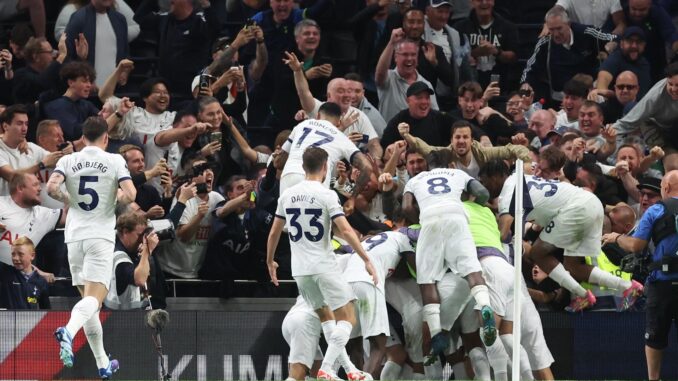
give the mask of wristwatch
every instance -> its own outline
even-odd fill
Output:
[[[41,160],[38,164],[39,170],[43,170],[47,168],[46,167],[45,165]]]

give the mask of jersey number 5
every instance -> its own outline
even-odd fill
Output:
[[[89,211],[95,209],[97,206],[99,201],[99,197],[96,191],[92,188],[88,188],[87,185],[88,182],[98,182],[98,176],[81,176],[80,180],[78,192],[79,195],[89,195],[91,198],[91,203],[79,202],[78,205],[82,210]]]
[[[302,214],[302,210],[299,208],[287,208],[285,211],[287,215],[291,216],[289,224],[296,229],[296,233],[294,235],[290,230],[290,239],[294,242],[299,241],[302,237],[302,235],[312,242],[316,242],[322,239],[324,235],[324,227],[318,220],[322,215],[322,209],[308,208],[303,210],[303,214],[311,216],[309,223],[310,227],[317,229],[316,235],[309,232],[304,232],[298,220],[298,219]]]

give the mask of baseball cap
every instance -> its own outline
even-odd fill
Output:
[[[445,5],[452,7],[452,3],[448,0],[430,0],[430,6],[435,8]]]
[[[434,91],[425,83],[421,81],[417,81],[413,83],[408,87],[406,94],[407,97],[414,95],[416,95],[426,90],[429,94],[433,95]]]
[[[657,178],[653,177],[646,176],[642,178],[641,178],[637,187],[639,190],[644,189],[650,190],[655,192],[659,194],[661,194],[661,180]]]
[[[576,133],[574,134],[580,135],[579,131],[573,128],[564,126],[560,126],[555,129],[548,132],[547,136],[555,134],[561,136],[562,136],[567,133]]]
[[[628,39],[632,37],[633,36],[638,36],[641,40],[645,41],[646,40],[646,36],[644,30],[637,26],[631,26],[626,28],[622,36],[622,39]]]

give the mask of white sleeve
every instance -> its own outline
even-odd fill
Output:
[[[43,158],[49,154],[49,152],[40,146],[38,145],[33,145],[33,143],[30,147],[31,150],[36,163],[37,163],[43,160]]]
[[[571,4],[570,0],[558,0],[555,5],[561,6],[563,8],[567,11],[569,11],[571,8]]]
[[[320,108],[324,102],[319,101],[318,99],[314,98],[314,106],[313,110],[310,115],[308,115],[310,118],[317,119],[318,113]]]
[[[61,174],[65,177],[65,169],[68,165],[67,162],[69,159],[70,155],[66,155],[68,156],[62,156],[57,162],[54,169],[54,172],[57,172]],[[0,162],[0,168],[2,165],[1,160]]]
[[[398,238],[397,240],[400,254],[410,252],[414,253],[415,251],[414,247],[412,245],[410,240],[405,234],[399,233],[398,234]]]
[[[616,13],[617,12],[622,11],[622,8],[619,0],[611,0],[610,3],[610,9],[609,13],[612,14]]]
[[[283,199],[281,194],[281,197],[278,198],[278,201],[276,210],[275,214],[277,218],[278,217],[284,220],[286,219],[286,216],[283,204]]]
[[[131,176],[127,166],[127,164],[122,155],[112,154],[112,156],[116,166],[116,176],[119,182],[125,180],[131,180]]]
[[[515,174],[506,180],[503,187],[499,197],[498,208],[498,215],[507,214],[510,212],[510,206],[513,196],[515,189]]]
[[[60,209],[52,209],[40,206],[36,206],[33,210],[37,212],[36,213],[37,220],[43,222],[52,230],[56,227],[62,212]],[[38,245],[37,241],[35,244]]]
[[[461,179],[463,180],[464,186],[464,190],[466,190],[468,186],[468,183],[472,180],[474,180],[475,179],[466,173],[466,172],[459,170],[457,174],[460,175]]]
[[[339,201],[339,198],[336,192],[332,191],[328,191],[327,208],[330,218],[333,219],[340,216],[344,216],[343,208]]]
[[[294,141],[295,137],[295,132],[299,130],[298,129],[299,124],[293,128],[292,131],[286,140],[283,144],[281,148],[284,151],[288,153],[291,151],[291,146]]]
[[[122,14],[125,18],[127,23],[128,31],[128,42],[132,42],[138,36],[140,32],[140,28],[139,24],[134,21],[134,12],[124,0],[118,0],[114,3],[117,5],[117,11]]]
[[[414,189],[415,184],[414,184],[416,180],[413,178],[406,182],[403,192],[403,194],[408,192],[414,194]]]
[[[195,199],[191,199],[187,201],[186,206],[182,215],[179,221],[179,226],[184,225],[186,225],[195,214],[196,216],[198,202],[192,201]]]
[[[55,41],[59,41],[59,40],[67,25],[72,15],[75,11],[75,5],[71,4],[66,4],[61,10],[55,22],[55,26],[54,31]]]

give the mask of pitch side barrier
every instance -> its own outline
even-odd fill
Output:
[[[221,307],[230,310],[182,310],[192,304],[189,299],[177,304],[170,299],[170,321],[162,333],[165,361],[175,380],[281,380],[287,377],[287,363],[288,348],[282,337],[280,328],[287,309],[293,304],[293,299],[240,299],[223,301]],[[646,375],[644,352],[644,312],[588,312],[576,315],[553,312],[541,312],[547,342],[556,360],[552,368],[557,379],[644,379]],[[80,332],[74,341],[75,363],[74,368],[64,369],[59,359],[57,345],[52,335],[55,328],[67,323],[69,311],[0,311],[0,380],[92,379],[96,374],[94,359],[86,344],[84,334]],[[101,311],[101,318],[103,325],[106,350],[120,360],[121,368],[114,379],[121,380],[158,380],[159,361],[154,348],[150,329],[146,327],[143,311]],[[662,372],[665,379],[678,379],[678,362],[665,360]],[[671,345],[665,353],[665,358],[678,358],[675,340],[671,340]],[[209,305],[193,300],[197,304]]]

